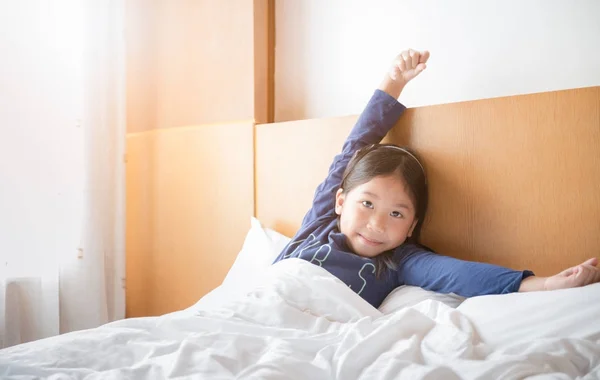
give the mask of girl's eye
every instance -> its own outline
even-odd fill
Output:
[[[398,218],[402,218],[403,216],[400,212],[396,211],[392,211],[390,215],[393,217]]]
[[[373,208],[373,204],[369,201],[364,201],[363,200],[362,205],[368,208]]]

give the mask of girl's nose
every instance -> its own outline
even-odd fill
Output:
[[[373,214],[369,220],[368,227],[372,230],[378,233],[382,233],[384,230],[385,221],[383,216],[375,214],[374,216]]]

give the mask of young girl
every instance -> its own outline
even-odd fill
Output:
[[[277,258],[275,262],[292,257],[304,259],[322,267],[337,277],[372,305],[377,308],[391,291],[401,285],[411,285],[443,293],[453,293],[467,297],[480,295],[577,287],[600,281],[600,272],[596,257],[549,278],[538,278],[530,271],[517,271],[489,264],[464,261],[434,253],[419,244],[419,235],[428,204],[427,180],[424,168],[413,151],[390,144],[379,144],[381,140],[395,124],[405,109],[397,100],[405,85],[425,69],[430,53],[407,50],[398,56],[380,86],[375,92],[346,141],[340,154],[336,156],[325,181],[316,189],[312,207],[307,213],[297,234]]]

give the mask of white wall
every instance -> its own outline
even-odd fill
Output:
[[[56,271],[58,255],[76,255],[82,230],[84,183],[83,148],[83,134],[77,123],[83,112],[82,89],[82,14],[79,0],[64,0],[51,4],[44,0],[0,1],[0,280],[4,271],[13,275],[38,275],[40,271]]]
[[[279,121],[356,114],[360,112],[395,55],[406,48],[429,49],[432,54],[427,71],[406,89],[400,99],[409,107],[511,95],[600,85],[600,0],[457,0],[453,1],[433,0],[371,0],[303,0],[299,1],[277,0],[276,5],[275,120]]]

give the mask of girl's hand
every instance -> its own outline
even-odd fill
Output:
[[[400,82],[404,85],[414,78],[426,68],[426,63],[430,55],[429,51],[425,51],[421,52],[410,49],[399,54],[393,62],[388,74],[390,78],[394,81]]]
[[[379,89],[387,93],[397,99],[400,95],[405,85],[411,80],[421,73],[426,67],[426,63],[430,55],[428,51],[420,52],[410,49],[399,54],[393,62],[384,79]]]
[[[565,270],[556,275],[546,278],[544,286],[545,290],[551,290],[578,287],[600,282],[600,270],[597,266],[598,262],[598,258],[591,258],[583,263]]]

